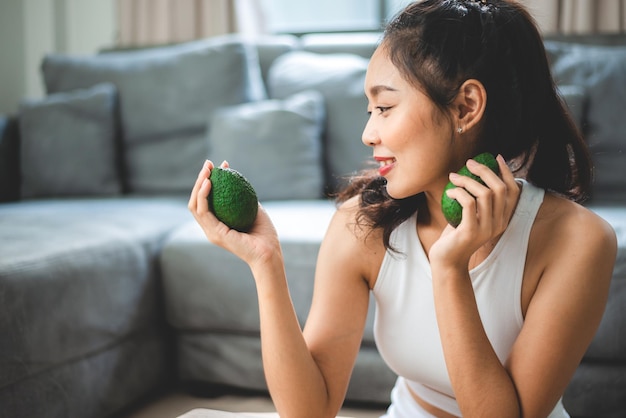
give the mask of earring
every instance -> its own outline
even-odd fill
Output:
[[[463,128],[461,127],[460,127],[457,129],[457,133],[460,134],[464,133],[463,132]]]

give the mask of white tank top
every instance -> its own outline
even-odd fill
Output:
[[[373,291],[377,306],[374,327],[375,340],[380,354],[392,370],[401,377],[397,384],[404,382],[419,396],[429,403],[451,414],[460,416],[460,411],[453,392],[446,368],[435,312],[430,264],[417,234],[415,214],[394,230],[391,236],[391,245],[399,252],[386,251]],[[517,207],[508,227],[489,256],[479,265],[471,270],[470,274],[481,319],[487,335],[500,361],[504,363],[522,327],[521,288],[530,231],[539,208],[543,202],[544,190],[522,181],[523,187]]]

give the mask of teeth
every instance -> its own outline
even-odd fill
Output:
[[[394,159],[384,160],[379,162],[379,163],[381,167],[385,167],[385,166],[393,164],[396,161],[395,158]]]

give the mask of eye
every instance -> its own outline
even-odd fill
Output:
[[[391,109],[393,107],[377,106],[375,108],[379,115],[382,115]],[[373,112],[368,109],[367,114],[371,116],[372,113]]]

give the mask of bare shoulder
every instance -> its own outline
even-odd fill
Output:
[[[605,220],[589,209],[581,205],[566,199],[550,194],[546,194],[543,204],[538,214],[536,223],[544,239],[548,241],[556,240],[564,246],[569,245],[581,248],[600,245],[605,249],[616,246],[616,238],[614,230]]]
[[[337,210],[332,219],[322,245],[321,253],[328,257],[341,257],[346,265],[354,267],[367,282],[371,284],[376,276],[385,252],[381,231],[370,227],[360,217],[360,197],[356,196],[339,205]]]
[[[556,267],[562,269],[565,265],[576,266],[582,271],[588,271],[596,269],[603,270],[610,265],[611,271],[615,260],[617,248],[617,242],[615,232],[608,222],[589,209],[579,204],[551,194],[546,194],[544,201],[535,221],[532,238],[535,254],[542,254],[544,268]],[[601,276],[610,280],[610,274]],[[574,275],[582,280],[586,276]],[[594,276],[586,275],[590,279]]]

